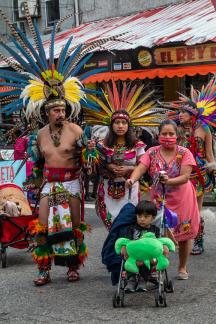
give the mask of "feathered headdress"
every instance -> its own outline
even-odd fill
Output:
[[[167,103],[160,103],[165,107],[174,110],[170,114],[170,119],[177,119],[177,113],[182,110],[187,111],[193,115],[194,122],[198,122],[204,127],[209,126],[216,127],[216,79],[212,78],[206,86],[202,86],[201,91],[196,90],[191,84],[190,98],[185,96],[186,95],[180,94],[179,101]]]
[[[110,125],[113,113],[124,109],[129,114],[130,121],[133,126],[158,126],[165,117],[166,119],[165,109],[159,108],[152,108],[156,105],[154,100],[149,100],[154,91],[143,94],[144,85],[136,85],[132,86],[127,84],[126,82],[122,82],[122,89],[120,92],[117,88],[116,82],[112,81],[112,87],[108,84],[105,85],[105,90],[106,91],[102,90],[103,94],[102,99],[94,95],[89,95],[89,98],[100,106],[101,111],[91,111],[84,108],[84,118],[87,123],[91,125]]]
[[[98,93],[92,90],[84,88],[81,82],[92,74],[98,73],[103,71],[107,68],[99,68],[85,73],[78,79],[76,76],[80,71],[83,66],[90,58],[93,54],[88,52],[98,47],[111,40],[118,40],[119,35],[106,38],[85,44],[81,44],[76,46],[72,46],[73,35],[69,38],[66,44],[62,49],[57,61],[54,60],[55,56],[55,36],[61,25],[70,15],[60,20],[53,28],[51,34],[49,50],[49,59],[47,57],[36,21],[32,21],[29,11],[28,5],[28,1],[23,1],[27,21],[34,43],[33,45],[23,32],[19,28],[14,26],[7,18],[4,13],[0,10],[0,15],[9,27],[12,35],[10,39],[16,49],[13,49],[0,39],[0,45],[12,56],[9,58],[0,53],[0,58],[6,62],[13,70],[0,70],[0,77],[7,81],[0,83],[0,87],[9,87],[8,92],[0,92],[0,102],[4,109],[0,110],[8,115],[25,107],[24,112],[27,118],[34,117],[42,121],[41,113],[41,109],[50,98],[64,100],[71,108],[71,116],[75,117],[79,112],[80,108],[80,104],[85,103],[85,106],[97,110],[99,106],[86,97],[86,93]]]

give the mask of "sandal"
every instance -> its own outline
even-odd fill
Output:
[[[78,281],[80,278],[79,272],[77,270],[71,269],[69,268],[68,272],[67,273],[67,280],[70,282]]]
[[[45,271],[41,271],[40,270],[39,275],[34,281],[34,284],[37,286],[42,286],[47,284],[51,282],[51,278],[50,277],[49,272]]]
[[[189,278],[189,274],[186,272],[179,272],[177,276],[177,279],[180,280],[188,280]]]

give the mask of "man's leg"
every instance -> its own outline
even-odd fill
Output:
[[[80,223],[80,214],[81,216],[80,209],[81,205],[80,203],[80,199],[75,197],[71,197],[69,202],[71,213],[71,218],[73,230],[79,227]],[[68,281],[75,281],[79,280],[79,271],[78,273],[79,266],[78,255],[77,257],[77,264],[69,265],[68,268],[69,268],[67,273],[68,279]]]
[[[39,222],[44,225],[47,225],[48,223],[48,196],[43,197],[40,201],[39,210]]]
[[[71,213],[71,219],[73,228],[79,227],[80,223],[81,214],[80,212],[81,206],[80,199],[75,197],[71,197],[69,202]]]
[[[51,268],[51,262],[53,255],[52,247],[47,243],[48,227],[47,229],[48,219],[48,212],[49,214],[48,205],[48,197],[46,196],[40,200],[39,212],[39,216],[35,228],[35,241],[37,246],[36,247],[33,252],[33,256],[34,260],[37,264],[38,265],[39,273],[38,277],[34,280],[35,285],[37,286],[41,286],[46,284],[50,282],[51,281],[49,273],[49,271]]]

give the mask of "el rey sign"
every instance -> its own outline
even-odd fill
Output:
[[[216,44],[201,44],[203,45],[189,46],[170,47],[164,48],[158,48],[154,50],[154,54],[155,64],[159,66],[164,65],[182,65],[194,63],[197,64],[197,63],[214,62],[216,63]]]

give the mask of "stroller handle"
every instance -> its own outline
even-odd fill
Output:
[[[131,201],[132,189],[133,188],[129,188],[128,195],[128,201],[130,202]]]

